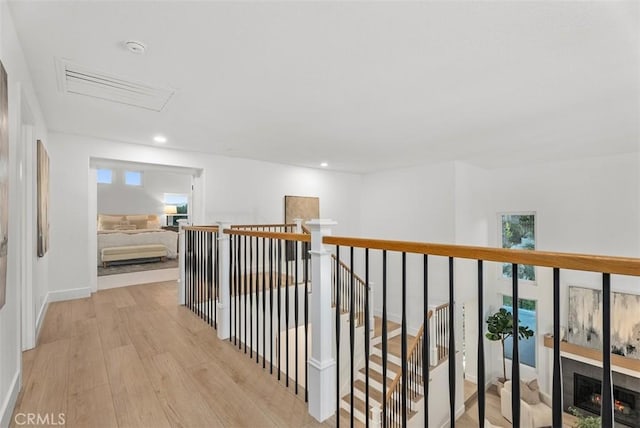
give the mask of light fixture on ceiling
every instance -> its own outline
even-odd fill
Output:
[[[124,47],[129,51],[132,53],[137,54],[144,54],[146,50],[146,46],[143,42],[133,40],[129,40],[124,42]]]
[[[323,162],[319,165],[324,168],[328,167],[328,163],[327,162]]]
[[[167,142],[167,138],[164,136],[160,135],[156,135],[153,139],[156,143],[163,144]]]

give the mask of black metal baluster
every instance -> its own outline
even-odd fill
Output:
[[[455,427],[455,404],[456,382],[455,342],[454,321],[455,321],[454,278],[454,261],[453,257],[449,257],[449,323],[448,327],[449,343],[448,357],[449,371],[449,392],[450,414],[450,427]]]
[[[273,240],[271,237],[269,240],[269,250],[270,254],[269,261],[269,282],[270,304],[270,374],[274,373],[273,372],[273,348],[274,344],[273,335],[273,278],[273,260],[274,256],[273,251]]]
[[[215,283],[214,288],[214,327],[217,331],[217,305],[219,294],[220,281],[219,262],[219,240],[220,232],[216,231],[214,235],[214,245],[215,249],[214,260],[214,279]]]
[[[602,330],[603,340],[603,378],[601,395],[602,399],[602,413],[601,415],[603,428],[609,428],[613,427],[614,414],[613,403],[612,377],[611,372],[611,301],[610,274],[603,272],[603,300],[602,298],[603,312]]]
[[[262,361],[263,363],[262,368],[265,369],[266,367],[266,238],[262,238],[262,298],[262,320],[263,332],[262,336],[263,340],[263,357]]]
[[[429,324],[430,320],[428,314],[428,255],[423,255],[423,296],[424,300],[423,305],[424,318],[423,323],[422,371],[423,393],[424,397],[423,401],[424,407],[424,414],[425,426],[428,426],[429,420],[429,378],[430,356],[429,343],[430,335]]]
[[[279,238],[277,241],[277,296],[278,300],[277,305],[277,351],[277,371],[278,369],[277,377],[279,381],[281,378],[281,338],[282,334],[281,325],[281,297],[282,275],[282,242]]]
[[[560,351],[560,272],[559,268],[553,268],[553,305],[554,332],[553,336],[554,340],[553,369],[553,392],[552,396],[553,418],[553,422],[552,426],[562,427],[563,400],[562,385],[562,373]]]
[[[289,294],[290,283],[289,266],[290,248],[289,241],[284,241],[286,255],[284,260],[285,266],[285,303],[286,301],[285,310],[285,332],[286,336],[285,349],[285,356],[286,362],[285,366],[286,370],[285,376],[286,374],[285,384],[288,388],[289,384],[289,329],[290,325],[289,314],[289,305],[290,307]],[[286,233],[286,226],[285,228],[284,228]]]
[[[243,278],[242,289],[242,294],[244,306],[244,333],[243,337],[244,345],[244,353],[247,354],[247,338],[248,340],[247,330],[248,326],[247,325],[247,301],[248,297],[247,292],[247,285],[249,278],[248,279],[249,272],[247,268],[247,238],[246,234],[243,238],[243,250],[244,255],[243,260],[243,273],[242,280]]]
[[[256,363],[259,364],[259,238],[255,236],[255,270],[253,276],[255,296],[255,343]]]
[[[365,300],[364,304],[365,308],[364,331],[365,361],[365,373],[367,373],[365,380],[365,402],[366,416],[365,428],[369,428],[370,422],[369,414],[370,404],[369,383],[369,379],[368,375],[369,371],[370,345],[370,313],[371,309],[369,303],[369,250],[367,247],[365,250]]]
[[[402,252],[402,314],[401,329],[402,333],[401,340],[402,372],[401,383],[402,389],[401,394],[402,426],[406,428],[407,420],[407,392],[408,378],[407,361],[408,357],[407,352],[407,328],[406,305],[406,299],[407,295],[406,288],[406,252]]]
[[[387,333],[388,335],[387,328],[387,251],[383,250],[382,256],[383,256],[382,266],[383,270],[383,280],[382,278],[383,286],[382,299],[383,303],[382,320],[382,368],[383,372],[382,379],[383,386],[382,393],[383,400],[382,404],[383,410],[383,418],[384,424],[387,424],[388,420],[386,397],[387,391]],[[370,375],[367,372],[367,377]]]
[[[184,233],[185,249],[184,248],[185,255],[184,253],[185,261],[184,265],[185,275],[185,282],[184,286],[185,298],[185,304],[191,311],[190,286],[190,263],[191,257],[189,251],[189,231],[185,229]]]
[[[354,361],[355,343],[355,319],[354,315],[355,305],[354,264],[354,248],[350,246],[350,261],[351,265],[350,274],[350,301],[349,306],[350,339],[349,337],[350,343],[350,424],[352,428],[354,425],[354,408],[355,402],[354,391],[355,369]]]
[[[519,319],[518,270],[518,264],[512,264],[512,289],[513,327],[512,335],[513,343],[512,368],[512,405],[513,427],[520,427],[520,378],[519,355]]]
[[[478,328],[477,359],[478,375],[477,384],[478,406],[478,418],[480,428],[484,428],[485,422],[485,372],[484,349],[484,306],[483,299],[484,295],[483,284],[483,261],[478,259]]]
[[[209,296],[208,303],[208,311],[209,325],[212,326],[214,325],[213,307],[214,298],[213,293],[214,293],[213,272],[213,247],[212,243],[213,233],[208,231],[206,235],[207,239],[207,252],[208,256],[207,273],[208,292]]]
[[[234,258],[233,256],[234,252],[234,248],[232,235],[228,235],[229,243],[229,293],[230,299],[235,298],[233,292],[233,287],[234,279],[233,281],[234,263]],[[233,319],[233,301],[230,300],[229,305],[229,327],[230,331],[229,340],[231,343],[233,334],[232,335]]]
[[[295,336],[295,394],[298,394],[298,346],[299,311],[298,274],[298,241],[292,241],[294,248],[294,272],[295,270],[294,279],[294,299],[295,303],[294,312]]]
[[[336,401],[337,405],[336,410],[336,427],[340,427],[340,404],[341,400],[340,393],[340,370],[338,369],[340,366],[340,319],[341,313],[340,306],[340,292],[337,291],[340,289],[340,275],[336,274],[336,304],[335,308],[336,316],[336,368]],[[336,245],[336,273],[339,268],[340,262],[340,247]]]
[[[249,236],[249,269],[246,274],[249,280],[249,344],[249,348],[250,358],[253,359],[253,285],[254,275],[252,270],[253,262],[253,237]]]
[[[307,242],[303,242],[303,250],[305,259],[304,264],[303,279],[305,284],[304,289],[304,293],[305,295],[304,300],[305,304],[304,308],[305,328],[305,345],[304,343],[305,351],[305,362],[304,366],[305,370],[305,402],[308,402],[308,315],[309,311],[308,306],[308,268],[307,257],[311,258],[308,252],[308,247]]]
[[[241,273],[242,265],[242,249],[241,245],[242,243],[242,239],[240,235],[237,236],[236,249],[237,253],[236,255],[237,259],[236,268],[236,326],[235,328],[237,340],[237,344],[240,350],[242,347],[242,342],[241,337],[242,333],[241,318],[241,299],[242,277]]]

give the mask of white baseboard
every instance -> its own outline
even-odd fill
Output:
[[[148,283],[169,281],[178,280],[179,276],[179,268],[171,268],[167,269],[155,270],[103,276],[98,277],[98,290],[116,288]]]
[[[53,302],[71,300],[89,297],[91,296],[91,292],[89,287],[82,288],[71,289],[55,291],[50,291],[47,296],[46,300],[47,304]]]
[[[475,384],[477,384],[477,377],[473,375],[467,374],[465,372],[464,377],[464,379]]]
[[[15,374],[11,383],[10,389],[5,400],[0,408],[0,427],[9,427],[10,425],[11,419],[17,400],[20,390],[20,369]]]
[[[49,302],[49,293],[47,293],[44,300],[36,319],[35,345],[37,344],[41,330],[46,314],[48,310]]]

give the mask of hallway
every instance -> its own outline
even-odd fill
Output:
[[[15,427],[17,415],[35,413],[55,419],[62,413],[67,427],[166,427],[171,426],[204,427],[225,426],[243,427],[272,426],[311,427],[320,425],[308,413],[302,396],[296,397],[253,361],[245,357],[226,342],[218,340],[215,331],[186,308],[177,305],[176,282],[164,282],[100,291],[85,299],[53,303],[49,307],[38,345],[35,349],[23,353],[23,385],[12,420]]]

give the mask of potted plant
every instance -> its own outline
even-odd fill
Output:
[[[513,332],[513,314],[504,308],[498,309],[500,310],[487,318],[488,331],[486,334],[487,339],[494,341],[500,341],[502,347],[503,367],[503,377],[498,379],[499,386],[498,393],[506,380],[505,340],[512,336]],[[519,326],[518,329],[519,338],[528,339],[534,335],[534,332],[527,326]]]
[[[573,428],[601,428],[601,418],[597,416],[587,416],[585,415],[577,409],[573,407],[569,407],[569,412],[574,415],[577,419],[576,423]]]

